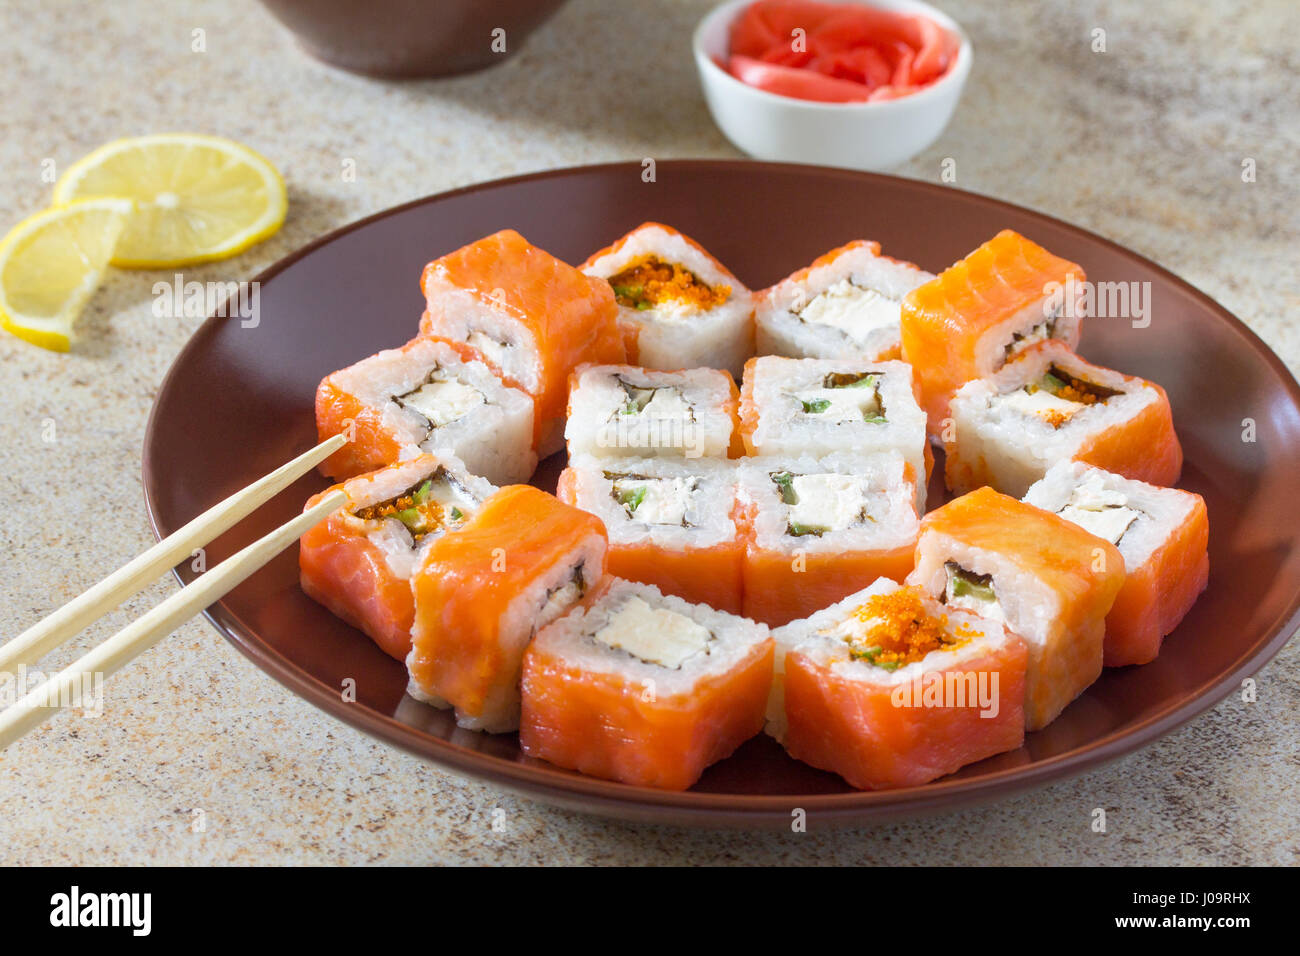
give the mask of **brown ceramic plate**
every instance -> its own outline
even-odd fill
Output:
[[[1300,619],[1300,552],[1293,539],[1300,522],[1300,388],[1267,346],[1223,308],[1155,264],[1095,235],[1031,211],[942,186],[875,174],[758,162],[664,161],[648,183],[639,162],[560,170],[488,183],[414,202],[355,223],[309,245],[261,274],[260,325],[244,329],[238,319],[209,318],[182,352],[160,389],[144,445],[144,481],[151,521],[160,536],[314,443],[313,394],[323,375],[414,336],[422,308],[418,279],[426,261],[503,227],[513,227],[554,254],[575,263],[647,218],[671,223],[698,239],[753,289],[768,285],[833,246],[864,235],[880,241],[885,251],[938,271],[1002,228],[1013,228],[1078,263],[1096,280],[1150,282],[1153,321],[1143,330],[1122,319],[1089,319],[1080,352],[1096,362],[1157,381],[1168,389],[1186,456],[1182,485],[1206,497],[1212,527],[1210,587],[1155,661],[1147,666],[1109,670],[1051,726],[1030,736],[1022,749],[990,759],[920,788],[854,793],[838,778],[797,763],[761,735],[709,770],[691,792],[667,793],[588,778],[524,757],[513,735],[482,735],[458,730],[449,715],[406,698],[404,667],[301,593],[292,549],[209,610],[209,617],[237,648],[284,685],[335,717],[441,765],[567,807],[633,819],[704,825],[789,826],[793,807],[804,808],[813,823],[864,823],[987,800],[1082,771],[1149,743],[1220,701],[1280,649]],[[287,519],[326,482],[312,475],[262,509],[209,548],[210,565]],[[535,482],[550,491],[562,462],[544,462]],[[344,679],[356,679],[356,703],[340,699]],[[1253,420],[1254,442],[1243,441],[1244,419]]]

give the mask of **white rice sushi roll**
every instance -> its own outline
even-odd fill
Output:
[[[884,576],[900,580],[911,570],[919,526],[912,471],[899,453],[891,451],[870,454],[840,453],[819,457],[779,457],[747,459],[737,467],[738,503],[746,537],[743,605],[745,615],[775,627],[808,615]]]
[[[589,258],[581,268],[586,274],[609,281],[619,304],[618,320],[630,362],[648,368],[669,370],[699,367],[722,368],[739,378],[744,363],[754,352],[753,295],[732,273],[693,240],[669,226],[647,222]]]
[[[733,443],[739,395],[734,381],[726,371],[705,368],[680,371],[659,371],[624,365],[587,366],[572,377],[565,434],[570,456],[585,454],[601,457],[650,456],[697,458],[727,458]]]
[[[1019,498],[1058,461],[1079,460],[1134,479],[1160,485],[1174,485],[1182,468],[1182,451],[1173,427],[1168,399],[1159,385],[1085,362],[1060,341],[1050,340],[1030,348],[992,377],[971,381],[958,390],[950,405],[951,423],[941,431],[945,452],[945,479],[950,490],[959,495],[985,485]]]
[[[626,356],[617,320],[617,305],[608,285],[585,274],[533,244],[513,230],[504,229],[430,262],[424,269],[421,282],[427,307],[420,324],[421,336],[449,341],[471,352],[510,384],[531,396],[535,402],[533,446],[540,460],[563,449],[564,412],[570,372],[584,363],[624,363]]]
[[[776,670],[766,729],[798,760],[837,773],[862,790],[919,785],[985,758],[1019,747],[1025,737],[1024,702],[1027,649],[1021,637],[1007,632],[1000,623],[940,604],[917,589],[883,579],[810,617],[775,630]]]
[[[315,402],[320,439],[345,431],[354,439],[321,467],[328,476],[347,477],[428,452],[446,451],[462,460],[470,471],[498,485],[528,481],[538,461],[532,449],[534,403],[525,393],[505,385],[484,363],[466,360],[448,343],[419,338],[398,349],[386,350],[327,377],[319,387]]]
[[[1047,725],[1102,673],[1104,623],[1125,577],[1124,560],[1115,547],[1066,520],[985,486],[948,502],[924,516],[915,552],[917,566],[905,583],[921,587],[938,602],[1000,622],[1027,642],[1029,651],[1025,707],[1026,730],[1037,730]]]
[[[880,255],[879,243],[858,239],[829,252],[776,285],[758,294],[755,316],[757,355],[773,354],[790,357],[835,358],[858,357],[870,360],[898,357],[900,344],[899,323],[903,297],[935,277],[913,264]]]
[[[590,775],[634,785],[681,790],[693,785],[705,769],[760,732],[772,677],[772,641],[767,628],[753,621],[662,593],[654,586],[610,578],[605,590],[578,609],[540,630],[524,656],[520,745],[527,755]]]
[[[1163,638],[1176,628],[1207,584],[1209,527],[1204,499],[1194,493],[1131,480],[1079,462],[1059,462],[1029,489],[1023,501],[1073,522],[1090,533],[1115,545],[1124,559],[1126,579],[1107,617],[1104,647],[1104,666],[1121,666],[1146,663],[1158,656]]]
[[[665,592],[737,614],[741,613],[742,577],[745,545],[733,516],[735,500],[734,470],[728,463],[713,459],[628,458],[612,459],[582,455],[571,458],[557,485],[557,497],[602,519],[609,536],[608,569],[612,575],[655,585]]]
[[[519,680],[524,652],[535,632],[571,609],[590,590],[598,588],[604,578],[607,537],[597,517],[570,506],[531,485],[513,485],[498,490],[453,534],[443,536],[428,549],[410,584],[415,608],[411,650],[406,659],[410,695],[438,707],[455,707],[457,724],[462,728],[497,733],[518,729],[520,701]]]
[[[347,495],[347,504],[303,535],[299,547],[300,582],[303,592],[369,636],[386,654],[403,661],[410,649],[414,610],[409,583],[432,546],[442,536],[461,528],[497,489],[483,479],[468,473],[462,462],[447,453],[419,456],[337,484]],[[308,508],[320,498],[316,495],[308,503]]]
[[[926,416],[915,399],[911,366],[899,361],[869,361],[858,359],[795,359],[763,355],[746,364],[740,404],[741,433],[748,455],[824,455],[847,450],[857,452],[898,451],[913,469],[917,490],[917,510],[924,512],[927,482],[932,460],[926,433]]]

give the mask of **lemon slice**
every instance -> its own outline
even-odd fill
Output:
[[[89,199],[47,209],[20,222],[0,242],[0,325],[21,338],[50,350],[67,351],[72,341],[74,321],[99,284],[101,276],[133,214],[133,202],[122,199]]]
[[[122,139],[104,145],[70,167],[54,187],[55,204],[92,196],[129,198],[136,202],[136,211],[120,240],[111,264],[131,268],[169,267],[228,258],[273,234],[283,222],[287,211],[286,189],[276,169],[259,154],[231,140],[204,135],[173,133]]]

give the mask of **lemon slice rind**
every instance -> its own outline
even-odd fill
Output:
[[[269,237],[282,225],[288,209],[285,184],[274,166],[260,154],[232,140],[202,134],[168,133],[116,140],[98,148],[68,168],[54,187],[54,203],[63,204],[90,196],[128,197],[136,202],[136,213],[123,236],[111,264],[127,268],[165,268],[226,259]]]
[[[72,343],[76,319],[99,285],[117,243],[133,212],[134,204],[130,199],[99,197],[48,208],[21,221],[0,240],[0,326],[23,340],[53,351],[67,351]]]

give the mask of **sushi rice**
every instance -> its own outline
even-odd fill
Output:
[[[740,614],[744,544],[733,516],[735,496],[734,469],[725,462],[712,459],[629,458],[615,459],[575,456],[559,479],[557,497],[602,519],[609,536],[609,569],[613,575],[656,585],[668,593]]]
[[[348,526],[362,532],[381,552],[390,571],[398,577],[410,578],[429,548],[439,535],[455,527],[470,516],[497,490],[492,483],[469,472],[464,463],[449,453],[444,452],[437,454],[426,454],[393,467],[346,481],[343,486],[350,504],[341,517]],[[445,525],[422,535],[417,542],[406,523],[394,516],[372,519],[359,518],[357,513],[413,491],[418,493],[427,486],[428,499],[440,503],[449,516]]]
[[[593,279],[532,244],[514,230],[505,229],[430,262],[422,272],[421,286],[427,302],[420,326],[421,336],[448,341],[472,354],[535,400],[532,447],[540,460],[563,448],[563,427],[569,374],[582,363],[623,362],[626,356],[616,320],[617,307],[608,284]]]
[[[776,667],[765,730],[800,760],[840,774],[857,788],[876,789],[920,784],[969,764],[1021,746],[1025,732],[1023,707],[1027,654],[1025,642],[995,621],[939,604],[913,588],[883,578],[836,604],[774,631]]]
[[[1028,490],[1024,501],[1066,519],[1116,546],[1124,560],[1127,578],[1105,622],[1104,665],[1117,666],[1147,663],[1158,655],[1163,637],[1176,629],[1208,582],[1208,522],[1203,498],[1189,491],[1161,487],[1129,479],[1077,462],[1059,462]]]
[[[751,509],[752,541],[759,548],[792,556],[802,552],[832,554],[842,551],[884,551],[912,545],[920,525],[914,505],[915,489],[903,457],[896,452],[862,453],[840,452],[822,456],[777,456],[745,460],[737,469],[740,502]]]
[[[1061,342],[1045,342],[1031,349],[991,377],[970,382],[958,391],[951,402],[952,426],[944,440],[948,488],[959,495],[985,484],[1018,498],[1056,462],[1088,457],[1089,449],[1150,420],[1158,433],[1151,442],[1134,437],[1127,450],[1134,477],[1171,485],[1176,479],[1182,463],[1163,391],[1148,382],[1085,362]]]
[[[1071,349],[1077,347],[1083,310],[1078,303],[1083,294],[1085,274],[1079,265],[1060,258],[1013,231],[1006,229],[927,283],[910,292],[904,300],[900,322],[901,358],[914,366],[931,436],[939,435],[949,414],[948,404],[956,390],[969,381],[990,376],[1027,349],[1046,341],[1062,341]],[[1069,300],[1062,290],[1074,290]]]
[[[737,468],[737,506],[743,522],[746,541],[742,606],[746,615],[775,627],[808,615],[881,577],[903,578],[911,570],[919,521],[915,507],[915,483],[910,476],[910,467],[896,451],[864,455],[844,451],[830,456],[748,459]]]
[[[735,525],[731,515],[734,499],[734,471],[723,462],[710,459],[687,461],[663,458],[638,458],[608,459],[577,455],[569,464],[574,476],[569,487],[575,505],[601,518],[610,534],[611,544],[651,541],[665,550],[676,551],[686,548],[709,548],[735,537]]]
[[[416,611],[411,651],[406,660],[409,678],[408,694],[440,708],[455,707],[457,723],[461,728],[499,733],[517,730],[519,718],[519,671],[524,651],[536,632],[566,612],[590,590],[599,587],[605,575],[606,535],[598,520],[529,485],[505,487],[488,499],[455,536],[447,536],[429,548],[413,580]]]
[[[902,299],[911,291],[935,277],[911,263],[880,256],[880,244],[860,239],[825,254],[809,266],[759,294],[755,315],[757,354],[793,357],[885,359],[897,357],[900,345],[899,326]]]
[[[467,361],[447,343],[419,338],[400,349],[386,350],[328,377],[321,387],[354,399],[359,408],[353,418],[367,417],[399,448],[399,458],[409,458],[426,452],[445,451],[461,459],[469,470],[499,485],[528,481],[538,461],[532,450],[533,402],[525,393],[507,386],[481,362]]]
[[[370,636],[385,652],[402,660],[409,650],[415,610],[409,582],[438,538],[461,527],[497,489],[485,480],[469,473],[462,462],[447,453],[421,456],[342,483],[348,504],[304,535],[298,551],[303,591]]]
[[[585,274],[611,281],[640,264],[648,262],[678,267],[688,275],[692,285],[704,284],[720,302],[705,307],[683,295],[666,294],[656,301],[642,300],[634,304],[615,280],[614,291],[620,298],[618,321],[623,330],[629,361],[646,368],[664,370],[707,367],[727,370],[738,379],[745,362],[753,352],[753,295],[736,277],[689,237],[658,223],[644,223],[610,247],[593,255],[581,268]]]
[[[953,500],[926,515],[916,547],[916,567],[906,580],[948,606],[968,610],[1000,623],[1026,640],[1029,650],[1025,713],[1029,731],[1045,726],[1098,677],[1102,669],[1104,621],[1125,578],[1124,559],[1114,546],[1084,531],[1075,524],[986,487]]]
[[[636,785],[678,790],[692,786],[707,766],[729,755],[741,744],[761,731],[772,674],[772,641],[767,628],[750,620],[664,594],[652,586],[611,577],[603,590],[579,608],[540,631],[525,656],[522,683],[523,709],[519,743],[526,754],[592,775]]]
[[[612,578],[598,600],[574,611],[537,636],[538,649],[561,656],[573,667],[586,673],[614,674],[636,688],[652,687],[659,698],[670,698],[691,692],[701,681],[727,673],[748,656],[755,647],[769,638],[768,629],[759,623],[662,593],[652,585]]]
[[[584,368],[573,376],[565,434],[571,457],[583,454],[601,457],[658,456],[726,458],[731,450],[735,429],[738,399],[737,386],[726,371],[704,368],[679,371],[659,371],[624,365],[601,365]]]
[[[926,432],[926,416],[914,398],[912,368],[904,362],[833,359],[795,359],[764,355],[747,362],[741,398],[741,431],[750,456],[820,456],[847,450],[863,453],[893,450],[899,452],[913,469],[917,493],[917,509],[923,513],[931,459]]]
[[[1000,643],[1007,639],[1004,627],[999,623],[967,611],[942,607],[936,602],[930,601],[928,609],[936,618],[947,618],[950,629],[963,628],[969,633],[960,648],[937,650],[920,659],[890,671],[849,655],[846,640],[853,632],[843,625],[854,622],[856,612],[873,597],[897,592],[903,586],[889,578],[880,578],[867,587],[812,615],[772,630],[775,646],[774,667],[775,677],[767,711],[766,732],[779,741],[783,739],[786,725],[782,676],[786,656],[796,649],[806,654],[817,663],[851,679],[862,679],[889,686],[907,685],[936,664],[947,666],[978,657],[992,641]]]

